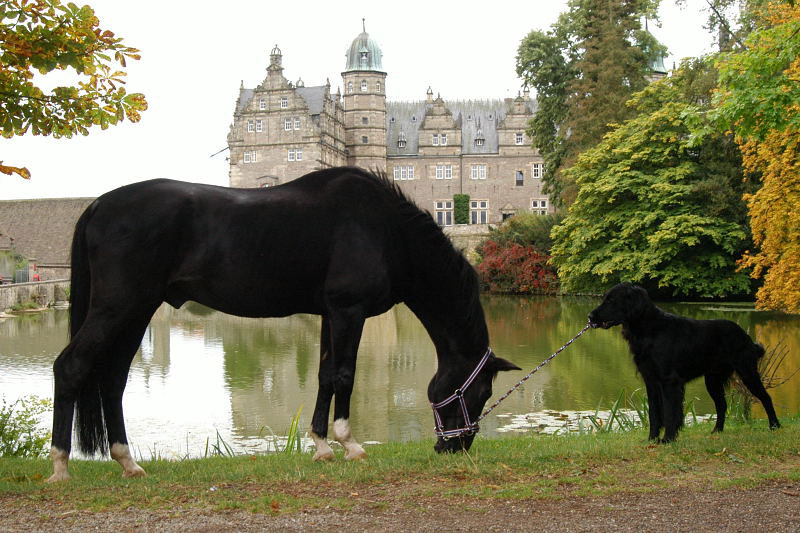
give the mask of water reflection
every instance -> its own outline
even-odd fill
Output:
[[[182,456],[203,454],[209,437],[213,444],[217,432],[238,450],[261,450],[268,445],[263,436],[285,433],[292,416],[302,408],[302,428],[307,428],[316,399],[320,319],[314,316],[298,315],[281,319],[250,319],[221,314],[191,303],[179,311],[163,305],[152,319],[131,369],[124,405],[131,442],[140,455]],[[367,321],[361,343],[351,408],[352,426],[358,439],[380,441],[432,438],[432,417],[425,391],[435,368],[434,348],[423,327],[405,306],[397,306],[385,314]],[[482,426],[484,434],[492,435],[508,425],[509,417],[550,410],[564,412],[609,407],[623,387],[630,392],[642,386],[618,329],[591,330],[511,396]],[[583,327],[596,300],[586,298],[516,297],[485,297],[484,304],[494,351],[529,370]],[[9,400],[28,394],[52,397],[52,362],[67,341],[67,312],[55,311],[0,321],[0,390]],[[695,318],[730,318],[767,346],[782,340],[790,351],[784,365],[792,370],[800,365],[800,318],[771,313],[754,312],[750,306],[694,304],[666,304],[664,309]],[[772,393],[779,415],[796,414],[800,406],[799,375]],[[687,396],[699,413],[713,412],[713,406],[700,381],[688,387]],[[524,374],[517,372],[499,375],[495,385],[496,394],[508,389]]]

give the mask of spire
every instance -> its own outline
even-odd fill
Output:
[[[366,33],[365,24],[365,18],[362,17],[362,27],[363,33]]]

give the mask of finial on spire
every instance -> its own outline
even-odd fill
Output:
[[[362,17],[362,29],[364,33],[366,33],[365,26],[365,18]]]

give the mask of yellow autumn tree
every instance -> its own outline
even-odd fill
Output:
[[[761,177],[762,187],[754,194],[746,195],[755,250],[745,253],[740,263],[743,268],[750,267],[754,278],[763,278],[763,284],[757,293],[757,306],[762,309],[771,309],[800,314],[800,4],[769,1],[761,12],[759,28],[750,35],[743,50],[724,55],[719,62],[720,84],[714,118],[720,128],[733,129],[743,154],[743,165],[748,173]]]

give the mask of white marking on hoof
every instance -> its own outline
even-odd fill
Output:
[[[52,446],[50,454],[53,464],[54,474],[47,479],[47,483],[52,483],[70,480],[70,477],[68,471],[68,467],[69,453]]]
[[[315,432],[311,431],[310,434],[315,444],[316,451],[313,457],[313,461],[332,461],[334,458],[334,453],[326,439],[318,436]]]
[[[356,460],[365,459],[367,455],[363,448],[355,440],[352,436],[348,419],[338,419],[334,421],[333,430],[335,439],[343,446],[346,451],[345,456],[345,460]]]
[[[118,462],[123,468],[123,478],[142,477],[146,477],[146,472],[135,462],[130,453],[128,444],[114,443],[111,448],[110,452],[112,458]]]

